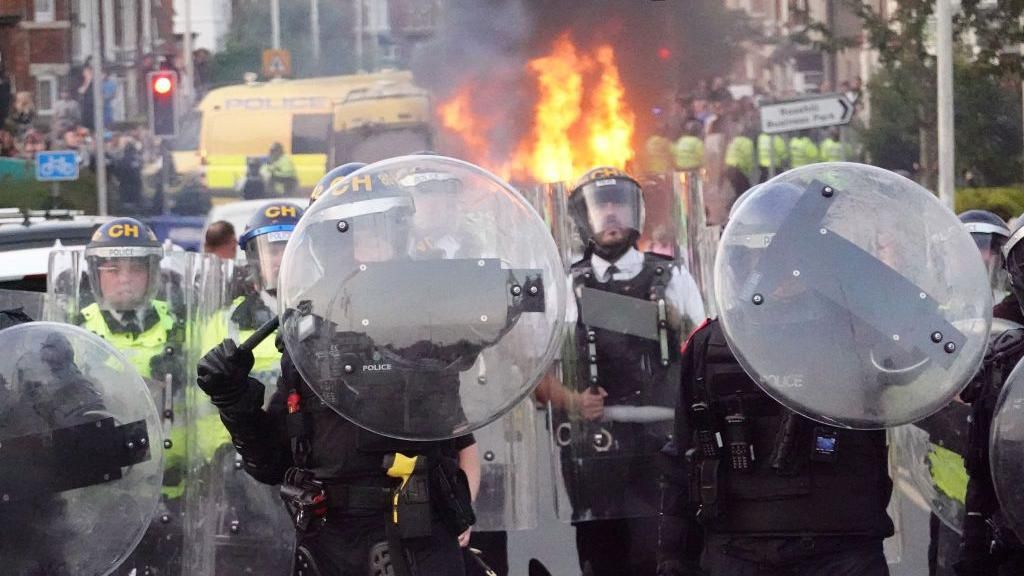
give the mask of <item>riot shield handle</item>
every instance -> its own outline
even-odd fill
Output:
[[[275,316],[262,325],[239,346],[239,350],[251,352],[264,340],[278,329],[280,322],[279,317]]]

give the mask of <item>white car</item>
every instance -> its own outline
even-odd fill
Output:
[[[0,288],[7,289],[45,292],[50,252],[56,249],[83,250],[97,228],[114,218],[109,216],[90,216],[70,211],[31,212],[23,213],[15,209],[0,209]]]

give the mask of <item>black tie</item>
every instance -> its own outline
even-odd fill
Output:
[[[614,264],[607,267],[607,281],[610,282],[614,280],[614,275],[620,271]]]
[[[122,324],[126,330],[134,335],[138,335],[141,332],[140,327],[137,321],[137,316],[135,311],[130,310],[123,313],[122,318]]]

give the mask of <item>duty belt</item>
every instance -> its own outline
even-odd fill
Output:
[[[328,509],[349,510],[386,511],[390,509],[391,490],[389,488],[343,484],[325,484],[324,489]]]

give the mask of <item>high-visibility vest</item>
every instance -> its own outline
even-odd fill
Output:
[[[645,146],[644,169],[646,173],[656,174],[663,173],[667,173],[672,171],[672,143],[668,138],[658,135],[653,135],[647,139]]]
[[[767,168],[772,165],[772,156],[770,146],[774,148],[774,165],[777,170],[785,164],[788,160],[788,150],[784,139],[777,135],[760,134],[757,141],[759,166]]]
[[[853,159],[852,151],[849,146],[841,142],[831,138],[827,138],[820,144],[820,156],[822,161],[827,162],[849,161]]]
[[[743,173],[747,175],[752,173],[754,165],[754,143],[749,137],[743,136],[737,136],[731,140],[727,147],[725,157],[725,165],[736,168]]]
[[[676,170],[697,170],[703,165],[704,147],[703,141],[699,137],[690,135],[684,135],[677,140],[673,147]]]
[[[169,334],[173,328],[175,321],[166,302],[154,300],[150,303],[158,316],[158,322],[136,336],[128,332],[116,333],[111,331],[97,303],[91,304],[80,311],[84,319],[81,327],[101,337],[126,356],[140,374],[147,378],[151,376],[150,362],[153,357],[164,354]]]
[[[819,161],[818,156],[818,149],[814,142],[809,138],[805,136],[791,139],[790,144],[790,150],[791,166],[795,168],[815,163]]]

